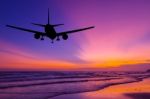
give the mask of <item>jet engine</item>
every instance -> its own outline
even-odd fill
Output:
[[[66,40],[68,39],[68,35],[67,34],[63,34],[62,37],[65,41]]]
[[[40,37],[40,34],[36,33],[35,35],[34,33],[34,38],[37,39],[41,38]]]

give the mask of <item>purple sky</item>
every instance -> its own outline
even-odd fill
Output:
[[[70,68],[68,69],[76,68],[74,69],[87,68],[116,67],[117,66],[129,64],[134,64],[149,63],[150,57],[150,0],[10,0],[1,0],[0,3],[0,28],[1,32],[0,41],[0,63],[1,69],[19,69],[17,68],[26,69],[34,69],[37,64],[39,69],[46,69],[44,68],[53,69],[58,68],[63,69]],[[47,22],[47,11],[48,7],[50,10],[50,22],[53,24],[62,23],[66,25],[55,28],[57,32],[75,29],[90,26],[95,26],[95,28],[90,30],[69,35],[69,39],[66,41],[61,39],[60,43],[55,41],[52,45],[50,39],[46,39],[45,41],[35,40],[32,33],[11,29],[5,26],[7,24],[14,25],[35,30],[44,31],[41,27],[31,25],[32,22],[46,24]]]

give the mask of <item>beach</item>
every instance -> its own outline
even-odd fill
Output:
[[[42,72],[38,71],[40,72],[1,72],[0,75],[0,99],[148,99],[150,91],[150,84],[149,86],[150,81],[149,76],[150,78],[150,73],[148,72],[114,72],[116,71],[111,72],[97,71],[99,72],[89,71],[62,71],[54,72],[56,71],[46,72]],[[145,97],[146,95],[146,98],[142,98]],[[143,97],[141,98],[138,97]]]
[[[111,86],[101,90],[92,92],[89,92],[77,94],[66,95],[60,96],[53,98],[51,99],[150,99],[150,78],[146,79],[143,80],[143,81],[131,83],[117,85]]]

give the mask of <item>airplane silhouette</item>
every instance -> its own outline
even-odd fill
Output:
[[[68,38],[68,34],[77,32],[89,29],[94,28],[94,26],[84,28],[73,30],[63,32],[57,33],[54,28],[55,27],[62,25],[65,25],[63,24],[55,24],[53,25],[49,23],[49,8],[48,11],[48,24],[45,25],[41,24],[31,23],[34,25],[35,25],[39,26],[44,27],[45,31],[46,32],[41,32],[37,31],[24,28],[14,26],[10,25],[5,25],[8,27],[18,29],[20,30],[29,32],[34,33],[34,37],[35,39],[39,39],[44,40],[44,37],[47,37],[51,39],[52,41],[53,44],[53,41],[56,37],[57,39],[55,40],[59,41],[61,39],[58,37],[62,36],[62,39],[67,40]]]

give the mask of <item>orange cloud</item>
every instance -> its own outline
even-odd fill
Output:
[[[18,48],[17,46],[10,44],[7,43],[3,41],[3,42],[0,43],[0,68],[3,69],[32,69],[30,70],[35,69],[36,70],[43,69],[41,70],[46,69],[44,70],[49,69],[49,70],[52,69],[62,69],[60,70],[67,69],[71,69],[76,68],[75,64],[65,61],[55,60],[50,59],[48,60],[40,59],[40,54],[38,57],[38,55],[31,52],[29,52],[25,50],[22,48]]]

